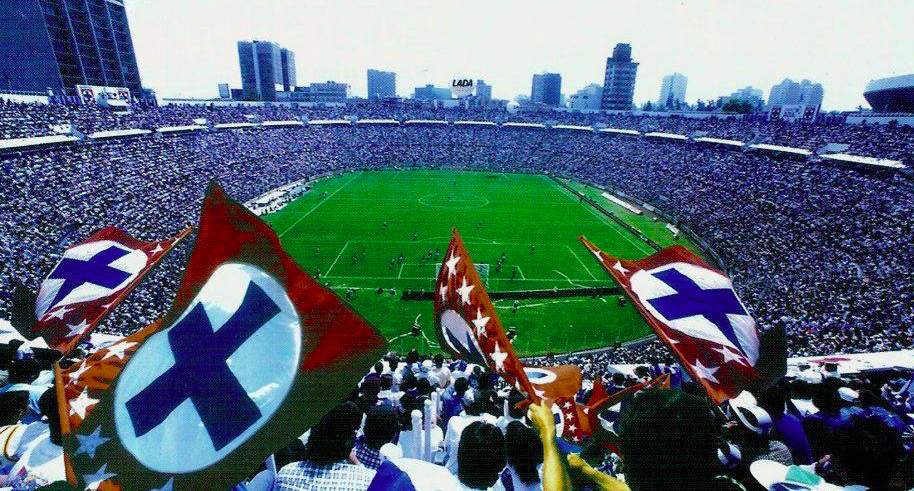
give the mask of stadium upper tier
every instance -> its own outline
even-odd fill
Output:
[[[905,75],[873,80],[867,84],[863,95],[874,111],[886,113],[914,113],[914,74]]]
[[[208,181],[217,179],[236,200],[251,200],[289,182],[358,169],[448,167],[516,172],[551,172],[626,191],[634,200],[653,204],[709,242],[721,256],[743,298],[763,327],[781,324],[788,330],[790,351],[796,355],[909,348],[914,342],[914,276],[909,265],[914,252],[914,187],[908,177],[860,172],[841,167],[775,159],[764,154],[657,139],[606,136],[594,131],[552,131],[494,128],[487,125],[327,125],[311,127],[248,128],[139,136],[4,156],[0,185],[0,318],[8,317],[11,293],[17,281],[35,290],[64,247],[102,227],[115,225],[145,240],[169,236],[196,220],[199,204]],[[132,331],[157,318],[168,307],[191,241],[186,241],[114,313],[101,328],[110,332]],[[200,108],[155,109],[159,123],[185,124]],[[792,125],[777,125],[785,131],[818,137],[814,130]],[[616,362],[634,361],[644,354],[618,351]],[[813,127],[823,131],[855,131],[859,128]],[[271,115],[270,120],[288,119],[289,115]],[[732,122],[700,122],[728,127]],[[668,132],[688,132],[687,128],[663,129]],[[687,121],[670,120],[670,124],[692,125]]]
[[[202,120],[211,125],[232,125],[254,121],[297,122],[303,120],[334,120],[343,121],[352,116],[365,120],[394,122],[401,121],[443,120],[491,123],[507,121],[525,123],[610,128],[618,130],[682,135],[743,142],[747,144],[765,144],[799,148],[814,152],[829,142],[850,145],[846,152],[858,156],[911,162],[914,158],[914,128],[879,125],[810,124],[738,119],[634,116],[630,114],[587,114],[562,112],[510,113],[503,110],[479,109],[437,109],[400,105],[377,105],[313,108],[233,106],[173,105],[158,107],[135,107],[132,114],[118,114],[92,106],[77,106],[4,103],[0,100],[0,140],[56,134],[52,126],[69,125],[85,135],[116,130],[135,129],[156,130],[163,127],[181,127],[196,124]]]

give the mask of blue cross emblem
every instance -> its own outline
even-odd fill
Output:
[[[78,287],[88,283],[111,289],[116,287],[131,276],[130,273],[111,267],[111,263],[130,253],[113,245],[85,260],[64,257],[51,274],[48,279],[64,279],[63,283],[58,290],[54,298],[49,304],[52,307]]]
[[[651,274],[665,283],[677,292],[673,294],[646,301],[668,320],[674,320],[698,315],[702,316],[717,327],[726,338],[736,347],[742,347],[726,314],[748,315],[731,288],[705,289],[700,287],[692,280],[673,267],[672,268]]]
[[[198,303],[184,318],[169,330],[168,339],[175,361],[174,365],[128,401],[126,407],[137,437],[143,436],[166,420],[171,413],[186,400],[191,400],[216,450],[225,447],[259,420],[262,413],[227,365],[227,359],[264,325],[280,312],[280,308],[256,283],[250,282],[240,306],[218,331],[214,331],[202,303]]]

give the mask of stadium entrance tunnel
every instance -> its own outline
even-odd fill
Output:
[[[502,291],[491,291],[487,292],[491,300],[503,300],[546,299],[580,297],[593,297],[613,295],[620,295],[623,293],[621,288],[617,287],[594,287],[590,288],[571,288],[544,290]],[[434,300],[435,296],[435,292],[431,291],[425,291],[405,290],[400,298],[403,300]]]

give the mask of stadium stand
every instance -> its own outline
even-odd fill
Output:
[[[903,350],[914,346],[914,220],[914,185],[906,173],[864,170],[665,138],[640,138],[603,131],[555,131],[546,127],[555,124],[607,127],[687,135],[699,130],[720,139],[813,149],[830,142],[848,143],[850,154],[912,163],[911,128],[797,124],[604,115],[509,115],[500,111],[466,111],[370,106],[358,109],[359,119],[513,121],[525,125],[433,124],[349,124],[347,108],[312,109],[180,106],[137,108],[133,114],[119,115],[82,107],[5,104],[0,105],[0,138],[11,139],[53,135],[47,124],[69,124],[83,134],[142,129],[153,133],[81,140],[71,145],[3,154],[0,182],[0,319],[8,318],[14,286],[20,283],[34,290],[65,247],[101,227],[114,225],[143,240],[172,236],[193,220],[208,182],[216,180],[239,201],[254,200],[286,185],[359,169],[444,167],[561,175],[624,192],[631,200],[655,206],[710,243],[762,328],[785,327],[791,356]],[[605,427],[618,434],[616,452],[600,452],[597,458],[568,457],[568,474],[549,459],[556,454],[551,408],[533,406],[528,415],[532,427],[514,425],[524,415],[510,406],[518,397],[486,368],[411,353],[387,355],[352,391],[348,399],[276,458],[275,472],[267,468],[243,484],[244,489],[367,489],[389,461],[407,469],[420,459],[457,472],[433,475],[443,489],[547,489],[564,478],[594,489],[760,489],[776,472],[817,475],[836,485],[862,485],[872,489],[904,490],[914,487],[911,414],[914,409],[914,382],[909,371],[886,367],[840,374],[828,367],[830,357],[803,365],[789,379],[713,410],[699,386],[660,364],[673,362],[667,350],[655,341],[549,358],[541,363],[579,365],[588,381],[600,377],[609,394],[671,371],[677,380],[671,389],[643,391],[621,405],[601,412]],[[55,467],[19,459],[43,441],[26,439],[26,427],[54,408],[45,392],[54,379],[32,357],[4,352],[7,384],[0,388],[0,438],[6,438],[0,469],[12,489],[33,489],[63,478]],[[158,318],[173,295],[190,247],[187,240],[157,268],[103,324],[99,331],[123,335]],[[246,124],[252,119],[263,122],[342,120],[346,125]],[[435,442],[426,452],[415,449],[419,429]],[[576,396],[579,403],[588,400],[593,386],[588,382]],[[197,131],[163,133],[159,128],[197,126]],[[642,364],[628,372],[615,369],[620,363]],[[41,457],[60,458],[59,446]]]

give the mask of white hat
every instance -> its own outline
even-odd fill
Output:
[[[838,393],[841,399],[848,402],[855,402],[859,401],[859,392],[848,387],[842,387],[838,389]]]
[[[757,435],[766,435],[770,430],[772,426],[772,421],[770,416],[767,411],[757,406],[744,406],[731,404],[731,412],[733,416],[742,427]]]

